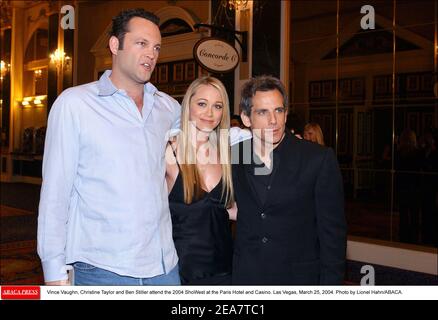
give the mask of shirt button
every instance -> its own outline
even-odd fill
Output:
[[[271,188],[270,184],[268,187],[267,185],[267,189],[270,190]]]
[[[263,237],[262,240],[263,243],[267,243],[268,241],[269,240],[265,237]]]
[[[261,215],[260,215],[262,219],[265,219],[266,218],[266,214],[265,213],[261,213]]]

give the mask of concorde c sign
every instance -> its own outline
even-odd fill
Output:
[[[205,69],[210,72],[215,73],[227,73],[233,71],[237,66],[239,62],[239,55],[237,51],[233,46],[226,42],[218,38],[207,37],[200,40],[196,43],[193,50],[193,54],[197,62]]]

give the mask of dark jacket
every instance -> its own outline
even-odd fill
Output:
[[[346,224],[344,212],[343,182],[335,155],[332,149],[299,139],[287,132],[275,156],[279,157],[280,162],[268,193],[266,203],[262,204],[248,176],[255,173],[252,165],[243,163],[243,150],[251,145],[253,140],[245,141],[233,147],[233,163],[238,156],[240,162],[233,165],[233,180],[238,212],[233,267],[233,284],[264,285],[293,285],[342,284],[344,277],[346,246]],[[244,149],[243,143],[248,143]]]

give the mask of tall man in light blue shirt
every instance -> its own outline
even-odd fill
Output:
[[[112,33],[109,42],[113,65],[111,71],[106,71],[98,81],[65,90],[54,103],[49,116],[43,166],[43,182],[39,209],[38,228],[38,252],[42,262],[45,280],[47,285],[62,285],[69,284],[67,271],[73,263],[75,274],[75,285],[131,285],[154,284],[171,285],[180,283],[177,264],[178,260],[173,241],[166,187],[164,153],[167,140],[166,136],[171,130],[179,128],[180,106],[174,99],[156,89],[149,81],[159,55],[161,40],[158,17],[141,9],[131,9],[123,12],[113,19]]]

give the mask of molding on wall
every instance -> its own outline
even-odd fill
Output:
[[[404,245],[400,243],[387,243],[383,241],[368,241],[353,237],[349,237],[347,248],[347,259],[351,260],[364,262],[386,266],[406,270],[430,274],[434,275],[438,275],[438,248],[430,248],[412,245]]]

